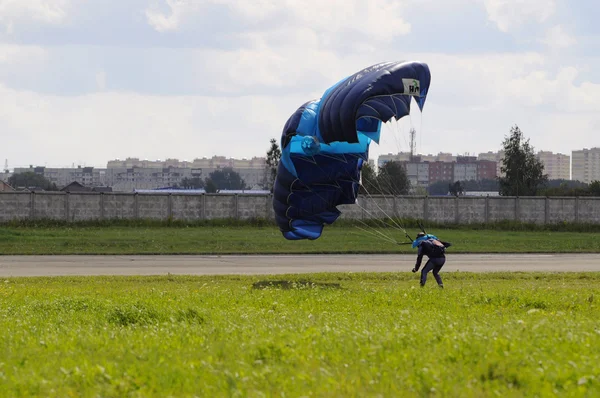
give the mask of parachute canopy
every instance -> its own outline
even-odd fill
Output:
[[[325,91],[321,99],[306,102],[291,115],[284,126],[281,139],[281,156],[274,187],[273,207],[278,226],[286,239],[317,239],[321,235],[324,224],[332,224],[340,215],[337,205],[355,203],[359,189],[360,173],[363,163],[368,160],[368,150],[371,140],[379,143],[381,124],[394,118],[398,120],[410,113],[411,98],[415,99],[419,109],[423,110],[430,83],[430,72],[426,63],[401,61],[381,63],[368,67],[342,80]]]

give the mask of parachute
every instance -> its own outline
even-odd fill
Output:
[[[411,98],[415,99],[422,112],[430,84],[430,72],[427,64],[413,61],[380,63],[366,68],[342,80],[326,90],[320,99],[306,102],[291,115],[284,126],[281,138],[281,156],[273,189],[273,207],[277,224],[284,237],[289,240],[316,239],[321,236],[324,225],[334,223],[341,214],[337,205],[356,203],[360,184],[360,174],[363,164],[368,161],[368,151],[371,140],[379,144],[381,124],[394,118],[398,120],[410,113]]]

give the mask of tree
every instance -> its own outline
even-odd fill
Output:
[[[276,139],[272,138],[270,141],[271,146],[267,152],[266,161],[266,165],[264,181],[264,188],[273,192],[273,188],[275,180],[277,175],[277,171],[279,163],[281,156],[281,151],[278,144]]]
[[[205,184],[205,182],[199,177],[187,178],[187,177],[181,180],[181,187],[185,189],[200,189],[204,188]]]
[[[13,174],[8,180],[8,184],[15,188],[21,187],[30,188],[37,188],[42,189],[48,191],[58,191],[57,186],[42,175],[30,171],[26,171],[28,172]]]
[[[224,168],[216,170],[209,174],[209,176],[204,184],[208,187],[210,181],[218,190],[241,190],[246,189],[246,185],[244,181],[239,174],[229,167]]]
[[[364,162],[362,166],[361,173],[361,180],[360,193],[365,194],[369,194],[373,195],[376,194],[380,194],[377,181],[377,177],[376,173],[374,169],[368,162]]]
[[[451,195],[456,196],[460,196],[464,195],[464,189],[460,181],[455,181],[454,183],[450,183],[448,187],[448,190]]]
[[[588,190],[592,196],[600,196],[600,181],[596,180],[590,183],[588,187]]]
[[[452,184],[451,181],[437,181],[437,182],[430,184],[427,189],[428,194],[433,196],[448,195],[449,190],[449,186]]]
[[[394,161],[390,161],[380,168],[380,171],[377,177],[377,184],[382,194],[391,195],[406,195],[409,193],[411,185],[407,175],[406,169],[402,163]]]
[[[546,188],[538,190],[537,194],[541,196],[588,196],[592,195],[590,189],[587,184],[579,181],[574,181],[562,179],[556,179],[548,181]]]
[[[511,127],[510,136],[505,138],[503,145],[505,154],[502,163],[501,171],[506,175],[499,178],[500,187],[499,194],[505,196],[535,196],[539,189],[543,187],[548,180],[548,176],[543,173],[544,167],[541,161],[534,155],[533,148],[529,143],[529,139],[525,140],[523,134],[518,126]]]
[[[217,193],[218,191],[218,189],[216,185],[211,178],[206,178],[205,185],[205,192],[208,193]]]

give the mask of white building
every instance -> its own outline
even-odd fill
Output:
[[[107,185],[107,181],[105,176],[106,172],[104,169],[97,169],[93,167],[61,168],[51,168],[40,166],[36,167],[22,168],[14,168],[14,174],[29,172],[43,175],[46,179],[55,184],[59,188],[67,185],[75,181],[85,186],[91,187]]]
[[[227,168],[231,168],[238,173],[248,187],[252,189],[259,189],[263,187],[267,160],[263,157],[254,157],[250,159],[237,159],[215,156],[211,158],[196,158],[192,162],[173,159],[151,161],[134,158],[128,158],[124,160],[113,160],[108,162],[106,171],[109,184],[115,191],[131,191],[143,189],[152,189],[180,185],[183,179],[199,178],[203,180],[216,170]]]
[[[470,163],[458,163],[454,164],[453,181],[461,181],[478,180],[478,168],[476,163],[468,162]]]
[[[579,182],[589,183],[596,180],[600,182],[600,148],[595,147],[590,149],[585,148],[581,150],[572,151],[572,180],[581,181]]]
[[[559,153],[554,154],[553,152],[545,151],[539,151],[536,156],[541,161],[544,166],[544,173],[547,174],[549,179],[562,179],[569,180],[571,179],[570,166],[570,156]]]

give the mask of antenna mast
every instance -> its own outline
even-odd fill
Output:
[[[415,138],[416,132],[414,128],[411,128],[410,133],[410,162],[413,162],[416,150],[416,142]]]

